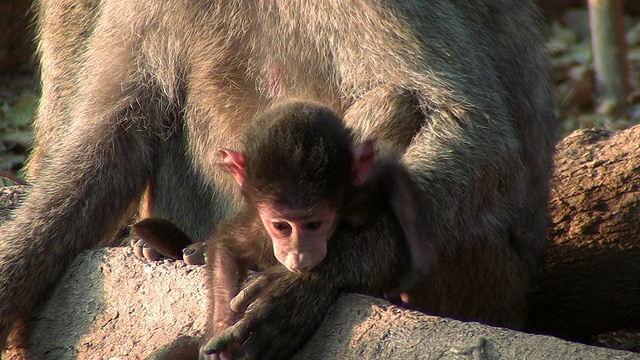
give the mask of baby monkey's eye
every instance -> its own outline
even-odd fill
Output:
[[[319,228],[322,224],[322,222],[320,221],[316,221],[314,222],[310,222],[305,224],[305,228],[309,230],[315,230]]]
[[[284,222],[272,222],[272,226],[275,230],[280,231],[284,231],[290,229],[290,225],[288,223]]]

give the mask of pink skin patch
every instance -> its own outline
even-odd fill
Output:
[[[280,67],[272,64],[269,68],[269,72],[268,89],[270,97],[273,99],[277,98],[279,91],[279,85],[280,79],[282,75],[282,71]]]

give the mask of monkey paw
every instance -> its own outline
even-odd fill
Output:
[[[154,262],[166,256],[163,254],[154,247],[143,240],[135,237],[130,240],[130,243],[135,255],[139,258]],[[206,263],[205,250],[205,242],[192,244],[182,250],[182,259],[189,265],[203,265]],[[169,258],[174,258],[173,256],[169,256]]]
[[[187,264],[192,265],[204,265],[206,262],[205,242],[200,242],[198,243],[192,244],[188,246],[182,250],[183,255],[183,259]]]
[[[131,245],[133,249],[134,253],[138,258],[145,259],[149,261],[155,261],[159,260],[162,256],[157,250],[142,240],[134,238],[131,241]]]
[[[205,262],[205,242],[192,243],[189,237],[170,221],[160,218],[146,218],[132,225],[130,238],[133,249],[136,256],[152,261],[160,259],[163,255],[176,260],[183,259],[188,265],[203,265]]]
[[[269,277],[260,273],[256,273],[249,276],[245,282],[242,289],[238,293],[231,301],[229,305],[232,311],[239,314],[244,313],[248,307],[264,289],[269,283]]]
[[[211,339],[200,351],[205,354],[221,354],[231,349],[238,349],[233,352],[235,359],[268,359],[289,357],[299,349],[310,336],[317,330],[331,305],[340,294],[330,282],[305,274],[295,274],[286,271],[278,273],[265,272],[244,288],[245,294],[238,294],[232,307],[239,310],[246,308],[244,315],[239,321]]]

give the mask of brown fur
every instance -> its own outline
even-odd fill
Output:
[[[180,0],[158,1],[84,1],[42,0],[39,5],[39,50],[42,69],[43,97],[36,123],[37,139],[29,170],[30,192],[11,222],[4,224],[0,241],[0,339],[4,339],[17,319],[28,315],[80,250],[111,239],[134,211],[149,183],[152,215],[169,219],[196,241],[203,240],[237,203],[237,193],[215,165],[218,147],[236,148],[247,124],[274,100],[295,97],[333,105],[358,137],[389,142],[401,155],[432,236],[424,240],[435,250],[439,263],[412,296],[423,298],[430,311],[505,325],[522,326],[539,264],[545,252],[546,205],[551,164],[553,112],[534,4],[527,0],[354,2],[324,0],[305,2],[283,0],[222,2]],[[394,128],[419,121],[420,129],[410,140],[394,138]],[[382,228],[377,236],[395,230]]]

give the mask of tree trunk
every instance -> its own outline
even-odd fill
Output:
[[[623,109],[627,104],[627,99],[630,93],[631,87],[629,82],[627,52],[624,26],[623,9],[623,0],[589,0],[589,13],[591,32],[591,39],[596,77],[596,89],[600,98],[598,109],[600,113],[608,114]]]
[[[535,328],[551,333],[578,338],[631,326],[640,327],[640,125],[617,133],[603,130],[579,130],[564,139],[557,148],[556,167],[550,204],[549,254],[547,262],[543,269],[534,314]]]

